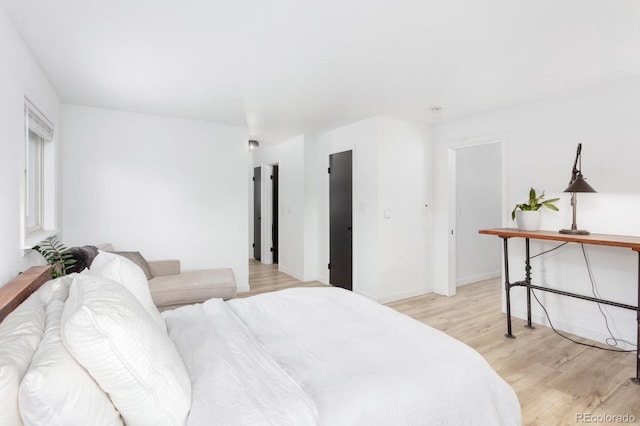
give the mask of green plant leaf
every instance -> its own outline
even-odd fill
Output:
[[[559,209],[552,203],[554,203],[560,200],[560,198],[555,198],[547,200],[543,200],[545,196],[545,189],[538,196],[535,189],[532,186],[529,191],[529,204],[516,204],[511,214],[513,221],[516,217],[516,211],[519,209],[525,211],[538,211],[543,205],[553,211],[559,211]]]
[[[536,192],[534,188],[532,187],[531,186],[529,193],[529,204],[532,205],[536,204]]]
[[[39,252],[49,264],[53,266],[52,275],[54,278],[66,275],[67,271],[67,267],[77,262],[73,258],[73,254],[55,235],[47,238],[32,248]]]
[[[512,220],[515,220],[516,216],[516,210],[521,206],[518,204],[517,203],[511,214]]]

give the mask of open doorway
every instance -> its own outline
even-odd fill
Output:
[[[478,229],[502,227],[505,211],[505,195],[503,149],[503,143],[499,140],[491,140],[463,146],[450,148],[450,178],[449,187],[451,196],[449,218],[450,225],[449,276],[449,294],[455,294],[455,287],[501,276],[501,248],[499,239],[490,239],[478,234]]]
[[[279,170],[278,164],[262,164],[253,168],[253,218],[252,222],[253,226],[253,236],[252,255],[254,259],[264,264],[279,263]]]

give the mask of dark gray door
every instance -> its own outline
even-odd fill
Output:
[[[278,263],[278,224],[279,218],[278,214],[279,210],[278,204],[279,168],[278,164],[273,166],[272,183],[273,181],[272,188],[273,193],[272,200],[273,198],[272,213],[273,220],[272,227],[272,241],[273,261],[274,265]]]
[[[254,190],[254,241],[253,245],[254,253],[254,258],[259,261],[261,260],[261,228],[262,230],[261,221],[261,167],[256,167],[254,170],[253,184]]]
[[[352,150],[330,155],[329,182],[330,192],[330,284],[352,291]]]

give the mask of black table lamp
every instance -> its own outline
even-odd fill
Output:
[[[578,143],[576,158],[573,166],[571,180],[569,186],[563,191],[571,193],[572,217],[572,222],[571,229],[563,229],[559,231],[561,234],[582,235],[589,235],[589,232],[585,230],[578,230],[576,223],[576,215],[577,193],[581,192],[586,193],[594,193],[596,192],[586,181],[581,172],[581,143]]]

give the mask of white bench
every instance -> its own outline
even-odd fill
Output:
[[[232,268],[220,268],[201,270],[181,271],[180,260],[171,260],[146,260],[150,272],[153,277],[148,280],[150,290],[153,301],[160,311],[171,309],[190,304],[200,303],[212,298],[221,298],[225,300],[235,298],[237,294],[237,286]],[[112,244],[103,244],[97,246],[100,250],[109,251],[114,251]]]
[[[226,300],[236,297],[237,287],[232,269],[226,268],[186,271],[180,272],[180,260],[147,261],[153,278],[148,281],[153,301],[160,310],[172,309],[184,305],[203,302],[211,298],[221,298]]]

